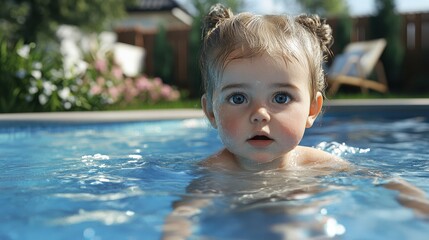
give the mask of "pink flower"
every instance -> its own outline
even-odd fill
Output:
[[[154,89],[149,92],[150,98],[149,100],[153,102],[156,102],[160,100],[161,96],[160,92],[157,90]]]
[[[127,78],[124,83],[124,88],[125,86],[124,93],[124,97],[127,102],[131,102],[139,93],[139,90],[134,86],[134,82],[131,78]]]
[[[95,69],[100,72],[102,73],[106,71],[107,69],[107,63],[105,59],[97,59],[95,62]]]
[[[122,79],[123,75],[123,73],[122,69],[118,66],[113,66],[112,71],[113,76],[117,79]]]
[[[169,101],[175,101],[179,99],[180,98],[180,94],[179,91],[175,90],[174,89],[167,99]]]
[[[122,90],[119,86],[113,86],[108,88],[108,92],[113,101],[116,102],[119,98],[120,94],[121,96]]]
[[[90,94],[93,95],[97,95],[101,93],[102,92],[102,88],[98,85],[92,85],[90,90]]]
[[[169,85],[163,85],[161,88],[161,94],[163,98],[168,99],[168,97],[172,94],[173,90]]]
[[[103,92],[103,88],[105,84],[105,79],[102,77],[100,76],[96,78],[95,82],[92,82],[91,85],[90,91],[89,91],[91,95],[97,95],[102,93]]]
[[[157,87],[161,87],[163,84],[162,80],[158,77],[157,77],[153,79],[153,84]]]
[[[142,76],[137,79],[136,78],[136,82],[135,85],[138,90],[143,91],[151,89],[153,84],[146,78],[146,77]]]

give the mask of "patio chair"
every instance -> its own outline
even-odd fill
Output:
[[[350,85],[359,87],[363,93],[368,93],[368,89],[384,93],[388,92],[388,87],[383,66],[379,59],[386,46],[386,39],[376,39],[376,40],[356,42],[351,43],[347,45],[342,54],[336,56],[332,65],[327,73],[327,78],[329,89],[328,94],[332,96],[337,92],[341,85]],[[377,80],[369,79],[368,78],[373,71],[375,71],[376,79]]]

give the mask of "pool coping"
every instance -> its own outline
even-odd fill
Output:
[[[326,112],[335,113],[339,112],[342,113],[355,112],[353,113],[368,112],[380,112],[378,113],[387,112],[407,112],[416,111],[429,110],[429,98],[414,98],[412,99],[365,99],[357,100],[353,99],[331,100],[327,100],[324,108]]]
[[[190,118],[200,118],[204,117],[202,109],[163,109],[161,110],[138,110],[116,111],[88,111],[82,112],[78,111],[72,112],[57,112],[35,113],[10,113],[0,114],[0,122],[23,121],[79,122],[113,122],[136,121],[161,120],[187,119]],[[415,99],[378,99],[346,100],[326,100],[324,106],[324,112],[347,112],[374,111],[387,111],[391,110],[396,111],[429,110],[429,98],[417,98]]]
[[[200,118],[205,117],[201,109],[164,109],[162,110],[137,110],[115,111],[91,111],[59,112],[29,113],[22,113],[0,114],[0,122],[9,121],[39,121],[62,122],[114,122],[137,121],[164,120],[184,119],[193,118]]]

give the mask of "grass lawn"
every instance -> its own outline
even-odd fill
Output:
[[[200,103],[200,99],[185,99],[180,101],[172,102],[161,102],[153,104],[146,104],[148,103],[141,104],[135,103],[127,105],[116,105],[110,106],[105,110],[141,110],[162,109],[178,109],[182,108],[195,109],[199,109],[201,108]]]
[[[125,105],[115,105],[107,107],[106,110],[140,110],[163,109],[179,109],[183,108],[192,109],[201,109],[200,99],[185,99],[175,102],[161,102],[153,104],[140,104],[136,103]],[[367,94],[363,94],[359,92],[353,93],[348,93],[340,92],[333,96],[326,97],[333,100],[338,99],[379,99],[418,98],[429,98],[429,93],[425,94],[411,94],[391,93],[383,94],[375,92],[371,92]]]

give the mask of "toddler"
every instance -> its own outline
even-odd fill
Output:
[[[323,151],[298,145],[302,139],[305,129],[311,127],[322,109],[325,84],[325,78],[322,66],[332,41],[331,28],[317,16],[302,15],[297,17],[270,15],[265,16],[243,13],[235,15],[228,9],[219,4],[212,7],[206,19],[203,31],[203,42],[201,66],[205,89],[201,102],[205,114],[213,127],[217,129],[225,149],[203,161],[205,166],[233,169],[261,170],[281,168],[286,169],[301,167],[331,167],[337,169],[344,169],[348,167],[347,162]]]

